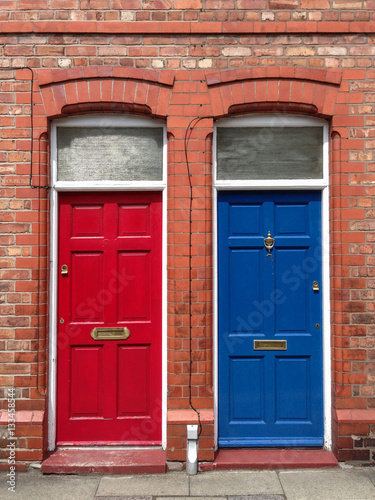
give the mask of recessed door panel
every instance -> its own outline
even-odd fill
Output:
[[[118,415],[122,416],[149,415],[150,370],[149,355],[150,357],[150,346],[130,346],[120,346],[118,350]]]
[[[92,205],[85,206],[77,205],[73,205],[71,209],[72,211],[72,222],[71,226],[72,230],[72,237],[84,237],[103,236],[103,205]]]
[[[99,346],[88,346],[84,347],[74,346],[71,350],[69,387],[70,391],[70,416],[72,419],[86,417],[102,417],[103,413],[103,397],[104,393],[103,380],[103,345]]]
[[[264,383],[264,358],[250,358],[234,357],[230,359],[230,371],[229,375],[230,381],[230,409],[231,423],[236,420],[243,421],[249,420],[254,421],[254,420],[263,421],[264,417],[264,397],[263,393]]]
[[[231,334],[242,334],[248,332],[260,332],[261,320],[259,315],[255,310],[244,316],[243,312],[246,309],[247,303],[259,304],[263,298],[263,287],[259,275],[255,277],[251,269],[260,265],[260,251],[257,249],[231,249],[229,256],[229,262],[228,266],[230,270],[229,298],[230,328]]]
[[[150,295],[149,284],[151,279],[150,268],[150,256],[149,252],[119,252],[118,259],[119,269],[123,270],[126,276],[126,280],[119,289],[118,300],[119,321],[134,320],[144,321],[149,320],[150,314]]]
[[[262,212],[262,205],[258,204],[246,204],[240,205],[229,205],[229,220],[230,224],[229,233],[230,236],[245,235],[260,235],[260,227]]]
[[[104,290],[103,259],[103,252],[71,252],[68,273],[71,277],[70,281],[71,285],[70,293],[71,301],[70,309],[72,322],[78,322],[95,321],[99,323],[103,322],[103,315],[104,307],[99,303]]]
[[[150,231],[150,204],[139,204],[137,205],[120,205],[118,218],[119,222],[118,232],[119,236],[140,235],[149,235]]]
[[[276,357],[276,422],[291,421],[303,421],[311,423],[309,419],[311,411],[310,404],[311,399],[310,394],[310,357],[286,357]]]
[[[162,298],[162,212],[161,193],[63,193],[59,194],[59,242],[58,337],[57,412],[57,444],[107,444],[152,445],[161,443],[161,411]]]
[[[308,248],[283,248],[281,249],[275,248],[274,253],[275,267],[277,270],[274,277],[275,286],[279,293],[280,297],[279,303],[275,305],[275,330],[277,333],[308,332],[308,328],[310,315],[310,305],[309,300],[312,290],[312,285],[311,278],[309,279],[310,289],[306,286],[307,275],[301,275],[303,265],[308,255]]]
[[[302,234],[308,235],[308,203],[296,204],[285,204],[275,203],[275,227],[277,230],[277,234],[281,235]]]
[[[218,337],[219,383],[219,445],[223,447],[254,446],[322,446],[323,440],[322,304],[321,291],[313,288],[314,280],[321,284],[321,193],[312,191],[294,192],[261,192],[218,192]]]

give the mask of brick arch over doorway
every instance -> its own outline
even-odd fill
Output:
[[[44,116],[49,119],[77,114],[100,112],[127,112],[165,118],[167,114],[169,100],[175,76],[170,72],[162,72],[132,68],[94,67],[86,67],[63,70],[41,70],[37,72],[37,79],[41,94],[41,102],[35,114]]]
[[[213,112],[215,118],[253,112],[275,112],[300,113],[330,118],[335,114],[336,101],[341,81],[341,71],[297,68],[273,68],[265,68],[243,69],[217,73],[211,73],[207,75],[206,80],[211,100]]]

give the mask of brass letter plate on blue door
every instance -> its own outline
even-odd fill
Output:
[[[270,350],[274,351],[278,350],[287,350],[287,341],[285,340],[254,340],[254,350]]]
[[[94,328],[91,332],[91,337],[95,340],[126,340],[130,335],[130,330],[126,327],[117,327],[113,328],[103,327]]]

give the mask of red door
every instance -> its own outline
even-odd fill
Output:
[[[162,293],[162,210],[161,193],[72,193],[59,195],[59,244],[58,341],[57,418],[57,444],[155,444],[161,442],[161,423]]]

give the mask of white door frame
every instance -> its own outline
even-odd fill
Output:
[[[167,243],[167,134],[165,121],[131,115],[107,115],[99,114],[59,119],[52,122],[51,129],[51,166],[50,229],[50,282],[49,319],[49,361],[48,420],[48,450],[53,451],[56,447],[56,419],[57,397],[57,301],[58,279],[58,198],[59,192],[67,191],[71,192],[94,191],[162,191],[162,340],[162,445],[164,450],[166,446],[167,398]],[[163,127],[163,177],[161,181],[100,181],[66,182],[57,180],[57,127],[149,127]]]
[[[326,120],[317,118],[279,114],[259,114],[221,120],[215,123],[213,141],[213,247],[214,267],[213,271],[214,281],[214,378],[214,432],[215,448],[218,449],[218,241],[217,192],[221,190],[317,190],[322,192],[322,209],[321,213],[322,229],[322,315],[323,337],[323,390],[324,424],[324,449],[332,450],[331,407],[332,403],[331,390],[331,336],[330,313],[330,262],[329,205],[329,126]],[[229,181],[217,180],[217,127],[290,127],[315,126],[323,128],[323,175],[321,179],[309,179]]]

